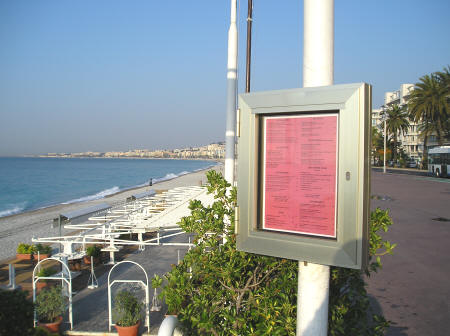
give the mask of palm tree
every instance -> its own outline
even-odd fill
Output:
[[[418,130],[420,134],[420,137],[423,138],[423,149],[422,164],[421,162],[422,169],[426,169],[428,166],[428,150],[427,146],[428,142],[428,138],[434,131],[434,126],[432,122],[428,119],[426,116],[418,126]]]
[[[389,107],[385,112],[387,117],[386,124],[387,132],[393,135],[393,161],[396,162],[397,160],[397,145],[398,145],[397,141],[399,132],[404,134],[407,132],[409,125],[409,120],[406,111],[405,107],[395,104]]]
[[[439,82],[442,87],[444,94],[446,98],[445,112],[443,116],[444,124],[443,122],[444,133],[447,133],[443,136],[449,141],[450,141],[450,111],[449,107],[450,101],[450,66],[446,66],[441,72],[436,72],[436,75]]]
[[[372,154],[374,162],[375,163],[381,162],[381,158],[382,152],[384,146],[384,142],[383,137],[380,131],[374,126],[372,126]]]
[[[445,135],[448,122],[448,99],[449,93],[446,87],[445,81],[439,79],[439,75],[435,73],[424,76],[420,78],[420,82],[415,84],[415,88],[412,92],[408,101],[409,117],[416,122],[420,123],[426,120],[428,131],[431,128],[437,137],[439,145],[443,145],[443,135]],[[443,73],[443,77],[445,80],[445,73]]]
[[[443,71],[437,72],[436,71],[436,75],[439,81],[444,87],[447,91],[447,98],[450,99],[450,95],[449,97],[448,95],[450,92],[450,66],[448,66],[444,68]]]

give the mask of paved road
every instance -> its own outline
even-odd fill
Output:
[[[369,279],[368,291],[374,299],[374,303],[392,323],[387,336],[450,335],[450,179],[438,179],[430,177],[389,173],[385,174],[372,171],[372,195],[381,196],[372,200],[372,208],[378,207],[389,210],[394,222],[386,236],[387,239],[398,244],[393,256],[386,256],[383,260],[384,268]]]
[[[386,171],[389,173],[402,174],[413,175],[428,176],[431,174],[426,170],[421,170],[414,168],[399,168],[387,167]],[[372,167],[372,171],[381,172],[383,171],[383,167]]]

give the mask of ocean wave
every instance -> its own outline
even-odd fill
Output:
[[[196,169],[192,172],[197,172],[205,170],[211,168],[215,166],[215,164],[212,164],[205,167]]]
[[[206,167],[196,169],[192,171],[183,171],[177,174],[171,173],[166,174],[164,177],[160,178],[155,178],[153,179],[153,183],[156,183],[165,181],[169,180],[185,175],[195,172],[203,171],[204,170],[216,166],[213,164]]]
[[[164,177],[160,178],[153,179],[154,183],[156,183],[169,180],[173,179],[178,177],[179,175],[171,173],[166,174]]]
[[[171,173],[170,173],[160,178],[152,178],[152,184],[153,184],[169,180],[185,175],[192,173],[194,171],[183,171],[177,174]],[[121,189],[123,191],[127,190],[132,189],[149,186],[150,184],[150,180],[149,180],[144,183]]]
[[[22,212],[25,208],[25,203],[23,203],[19,205],[16,205],[12,208],[6,210],[0,211],[0,217],[3,217],[8,216]]]
[[[107,189],[95,194],[83,197],[77,199],[71,200],[67,202],[63,202],[62,204],[69,204],[81,202],[94,200],[103,198],[109,195],[115,194],[116,193],[120,191],[120,189],[118,186],[114,186],[114,187]]]
[[[130,187],[126,187],[121,189],[117,186],[107,189],[95,194],[68,201],[61,204],[68,204],[87,201],[99,199],[106,197],[106,196],[114,194],[120,191],[123,191],[140,187],[148,186],[150,181],[150,180],[145,183],[137,185]],[[205,168],[205,167],[193,170],[194,171],[183,171],[177,174],[171,173],[166,174],[164,177],[158,178],[153,178],[152,181],[153,183],[157,183],[174,179],[181,176],[189,174],[193,172],[201,171],[214,166],[214,164],[210,165]]]

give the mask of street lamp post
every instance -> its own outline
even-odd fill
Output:
[[[384,154],[383,152],[384,156],[384,160],[383,173],[386,173],[386,135],[387,137],[386,132],[386,117],[384,120]]]
[[[382,107],[384,119],[384,148],[383,157],[384,155],[383,164],[384,162],[383,169],[383,173],[386,173],[386,145],[387,131],[387,127],[386,122],[387,118],[385,113],[385,109],[383,105]]]

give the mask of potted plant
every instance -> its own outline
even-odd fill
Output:
[[[53,268],[41,268],[37,275],[37,277],[49,277],[57,273],[57,271]],[[36,286],[37,290],[40,290],[48,286],[48,281],[47,279],[43,279],[40,281],[36,282]]]
[[[62,322],[62,316],[65,310],[66,306],[66,300],[62,293],[62,289],[61,286],[55,286],[48,289],[44,289],[37,295],[35,305],[39,321],[39,325],[45,328],[51,332],[59,332],[60,325]]]
[[[116,323],[115,328],[117,329],[119,336],[137,336],[140,323],[140,319],[142,318],[142,314],[143,304],[139,302],[135,295],[128,291],[123,290],[119,292],[116,296],[114,300],[114,305],[113,316]]]
[[[101,255],[101,247],[98,245],[91,245],[86,248],[86,256],[84,256],[84,263],[89,265],[91,262],[91,255],[94,259],[94,263],[98,263],[99,259]]]
[[[76,271],[76,272],[81,270],[81,258],[76,258],[78,259],[73,259],[68,261],[69,263],[69,269],[72,271]]]
[[[33,247],[33,251],[35,255],[38,255],[38,251],[39,252],[39,256],[37,261],[39,261],[50,257],[51,255],[52,249],[50,245],[43,245],[39,243]]]
[[[22,260],[31,260],[33,255],[34,250],[32,245],[23,243],[20,243],[18,246],[16,251],[17,253],[16,255],[17,259]]]

